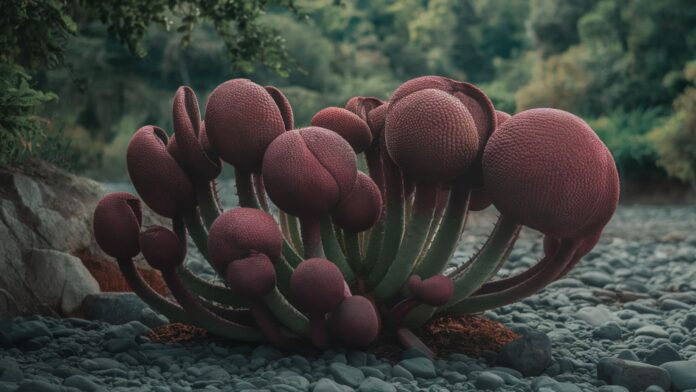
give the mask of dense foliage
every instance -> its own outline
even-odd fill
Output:
[[[182,84],[191,84],[204,100],[216,81],[244,75],[283,88],[295,109],[298,125],[307,124],[313,114],[326,105],[340,105],[358,92],[386,98],[400,80],[424,74],[439,74],[480,84],[500,109],[511,112],[542,106],[558,107],[588,116],[615,155],[624,177],[653,178],[669,175],[686,181],[695,178],[686,151],[694,125],[688,121],[689,89],[695,85],[687,64],[696,59],[696,7],[691,0],[494,0],[344,0],[298,1],[297,7],[308,19],[298,18],[291,7],[266,7],[266,2],[189,0],[172,2],[155,1],[135,19],[132,12],[140,1],[100,2],[96,9],[69,8],[79,27],[65,44],[65,67],[48,71],[41,66],[35,79],[37,88],[58,93],[62,100],[50,104],[43,115],[52,120],[53,129],[62,130],[85,160],[90,153],[99,175],[123,176],[125,165],[119,160],[135,125],[147,122],[168,126],[169,91]],[[256,9],[248,15],[254,20],[247,42],[227,33],[219,15],[236,18],[234,4],[249,4]],[[256,31],[273,27],[282,37],[255,38]],[[189,44],[181,46],[181,35],[167,33],[162,24],[180,30]],[[203,23],[195,28],[188,20],[197,8]],[[147,56],[141,59],[133,56],[120,42]],[[140,26],[127,36],[129,24]],[[243,48],[260,50],[254,54]],[[289,58],[283,59],[283,46]],[[45,41],[56,42],[51,35]]]

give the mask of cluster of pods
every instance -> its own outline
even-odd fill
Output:
[[[99,202],[94,214],[94,236],[104,252],[116,259],[130,287],[152,307],[172,320],[198,325],[217,335],[241,341],[270,343],[286,350],[311,345],[320,349],[335,346],[365,347],[382,336],[432,354],[413,331],[438,314],[456,315],[479,312],[512,303],[536,292],[567,273],[596,244],[603,229],[616,209],[619,191],[618,175],[612,156],[590,127],[575,115],[556,109],[532,109],[511,116],[495,109],[489,98],[474,85],[437,76],[426,76],[406,81],[385,101],[369,97],[352,97],[343,108],[328,107],[315,114],[309,127],[295,128],[291,105],[279,89],[243,79],[229,80],[213,90],[201,119],[197,98],[189,87],[178,88],[173,103],[173,137],[157,126],[144,126],[134,134],[127,151],[128,172],[141,199],[156,213],[171,219],[171,227],[154,226],[143,228],[140,199],[128,193],[110,193]],[[470,213],[492,205],[501,213],[489,237],[469,260],[454,268],[447,268]],[[544,234],[544,253],[539,262],[524,272],[502,279],[493,279],[511,251],[523,224]],[[224,161],[234,167],[239,207],[222,210],[216,183]],[[221,281],[206,281],[192,272],[185,261],[188,234]],[[172,296],[162,296],[149,287],[136,270],[132,259],[139,254],[162,275]]]

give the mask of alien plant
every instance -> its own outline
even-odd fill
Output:
[[[617,169],[610,153],[583,119],[557,109],[531,109],[512,116],[495,110],[489,98],[474,85],[435,76],[415,78],[398,87],[387,103],[375,98],[353,97],[344,108],[330,107],[317,112],[308,128],[294,128],[292,109],[284,95],[275,87],[263,87],[243,78],[228,81],[215,88],[210,97],[202,120],[194,91],[187,87],[178,88],[173,103],[174,134],[170,139],[160,127],[145,125],[134,134],[127,151],[127,167],[136,191],[153,211],[172,220],[171,228],[154,226],[143,229],[140,199],[128,193],[110,193],[99,202],[94,214],[94,234],[103,251],[117,260],[124,278],[146,303],[172,320],[198,325],[217,335],[239,341],[268,342],[284,349],[298,348],[308,341],[320,349],[332,346],[363,347],[382,337],[396,337],[405,347],[416,347],[433,355],[413,331],[437,314],[470,314],[502,306],[531,295],[567,273],[594,245],[617,207],[619,188]],[[488,239],[468,261],[455,268],[447,269],[470,212],[482,210],[492,203],[501,214]],[[544,258],[523,273],[501,279],[493,279],[511,251],[523,224],[544,234]],[[214,180],[220,173],[223,161],[233,166],[240,207],[222,211]],[[185,263],[187,234],[225,284],[204,280],[193,273]],[[162,276],[174,298],[163,297],[152,289],[139,274],[132,259],[140,253]]]

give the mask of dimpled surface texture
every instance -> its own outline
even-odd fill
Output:
[[[498,110],[495,111],[496,115],[496,119],[497,127],[501,125],[506,121],[511,118],[511,115],[505,112]]]
[[[170,139],[167,148],[169,152],[187,172],[202,179],[209,180],[218,176],[221,170],[220,158],[208,156],[199,139],[201,124],[198,102],[193,90],[186,86],[181,86],[177,91],[174,98],[172,114],[175,136]]]
[[[140,202],[136,196],[125,192],[116,192],[107,195],[98,202],[93,215],[93,229],[95,238],[101,249],[107,254],[116,258],[128,258],[136,256],[140,252],[139,241],[139,234],[142,217]]]
[[[424,76],[412,79],[404,83],[395,91],[390,99],[390,103],[394,103],[403,98],[417,91],[428,89],[437,89],[446,92],[455,96],[467,107],[473,118],[479,135],[480,148],[482,149],[487,139],[496,127],[496,121],[495,110],[491,101],[482,91],[475,86],[469,83],[456,81],[451,79],[439,76]]]
[[[245,258],[233,261],[227,266],[226,275],[226,280],[230,288],[234,293],[247,298],[255,299],[260,298],[272,291],[275,286],[276,280],[275,270],[272,263],[268,257],[263,254],[257,253]]]
[[[356,233],[369,229],[379,220],[382,209],[382,199],[379,189],[373,180],[362,172],[358,172],[354,186],[352,190],[336,207],[332,212],[333,222],[345,230]]]
[[[144,126],[135,133],[129,144],[127,151],[127,166],[130,177],[135,188],[142,199],[151,209],[160,215],[171,218],[185,208],[189,208],[195,204],[192,183],[173,157],[168,153],[166,148],[167,138],[166,133],[160,128],[153,126]]]
[[[349,143],[337,134],[329,130],[318,127],[308,127],[297,130],[289,131],[278,137],[269,147],[264,157],[262,174],[267,193],[273,202],[282,210],[295,216],[316,216],[328,212],[353,189],[357,172],[356,157]]]
[[[177,267],[183,262],[185,255],[184,250],[176,234],[170,230],[164,227],[155,225],[149,228],[140,234],[140,245],[142,254],[150,266],[159,270],[172,269]]]
[[[273,86],[265,86],[266,91],[268,92],[276,103],[281,113],[286,130],[294,129],[294,118],[292,108],[289,101],[283,93],[277,88]]]
[[[248,172],[255,172],[259,170],[264,153],[269,144],[279,135],[285,131],[285,124],[281,111],[272,96],[262,87],[246,79],[233,79],[222,84],[213,90],[207,103],[205,117],[207,135],[211,144],[221,158],[241,170]]]
[[[273,261],[277,261],[280,257],[282,246],[282,235],[273,217],[267,213],[253,208],[234,208],[223,213],[212,224],[209,232],[208,243],[208,249],[210,257],[220,271],[224,271],[229,263],[235,260],[244,258],[253,253],[262,253],[266,255]]]
[[[368,299],[362,296],[357,295],[346,298],[335,311],[330,314],[329,321],[329,325],[332,335],[345,345],[349,347],[364,347],[368,345],[377,338],[379,331],[379,319],[374,306]]]
[[[554,238],[571,238],[589,235],[605,225],[612,216],[617,204],[619,191],[617,171],[612,157],[608,150],[588,125],[580,118],[565,111],[554,109],[531,109],[515,115],[498,128],[490,138],[483,156],[484,181],[496,207],[502,213],[519,222]]]
[[[387,111],[390,104],[386,103],[380,106],[379,106],[368,112],[367,117],[367,121],[371,131],[373,135],[373,140],[381,138],[381,135],[384,129],[386,118]]]
[[[311,258],[300,263],[295,269],[291,277],[290,284],[290,293],[292,301],[299,309],[312,315],[324,314],[337,308],[344,299],[344,284],[343,275],[335,264],[323,258]]]
[[[422,180],[431,181],[448,181],[462,174],[466,171],[478,154],[479,137],[473,119],[465,106],[455,97],[443,91],[434,89],[425,89],[410,94],[390,105],[384,130],[386,146],[389,154],[394,161],[406,174]]]
[[[409,278],[408,287],[415,298],[426,304],[433,306],[441,306],[447,303],[451,298],[453,294],[453,283],[451,279],[443,275],[436,275],[424,280],[422,280],[419,276],[415,275]]]
[[[344,138],[352,147],[356,153],[362,152],[372,143],[372,134],[366,122],[362,120],[359,116],[345,109],[336,107],[329,107],[321,110],[314,115],[311,121],[311,125],[328,129],[335,132]]]

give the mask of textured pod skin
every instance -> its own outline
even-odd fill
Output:
[[[124,192],[117,192],[106,195],[98,202],[93,215],[93,230],[96,241],[102,250],[107,254],[115,258],[130,258],[135,256],[140,252],[139,233],[142,220],[142,214],[140,200],[132,194]]]
[[[186,208],[190,208],[195,205],[193,187],[189,178],[175,160],[167,151],[167,135],[161,128],[153,126],[144,126],[135,133],[129,144],[127,151],[127,166],[130,177],[135,188],[142,199],[151,209],[160,215],[171,218]]]
[[[474,121],[469,111],[462,102],[451,94],[437,89],[425,89],[413,92],[391,103],[387,114],[384,132],[387,151],[396,164],[407,174],[417,179],[433,182],[451,180],[467,171],[478,155],[479,147],[479,138]]]
[[[619,190],[618,174],[611,154],[594,132],[582,119],[565,111],[554,109],[531,109],[515,115],[496,130],[489,140],[483,155],[483,170],[485,184],[498,210],[515,220],[554,238],[570,238],[583,237],[594,233],[604,227],[614,213],[618,202]]]
[[[358,172],[354,186],[352,190],[336,207],[332,212],[333,222],[337,225],[345,230],[356,233],[367,230],[373,226],[380,218],[382,210],[382,200],[379,188],[370,177],[361,172]]]
[[[373,135],[374,140],[381,138],[385,125],[387,112],[389,107],[389,103],[386,103],[380,106],[379,106],[368,112],[367,117],[367,122]]]
[[[229,263],[239,259],[245,258],[254,253],[263,253],[271,260],[275,262],[280,258],[283,240],[282,235],[273,217],[267,213],[253,208],[234,208],[220,215],[211,226],[208,239],[208,249],[211,260],[215,264],[219,271],[225,271]]]
[[[265,88],[245,79],[234,79],[217,86],[209,97],[205,114],[206,132],[212,146],[222,159],[239,169],[248,172],[258,172],[265,150],[272,141],[286,130],[284,117],[274,99]]]
[[[321,258],[312,258],[304,261],[297,266],[292,274],[290,282],[290,293],[293,303],[301,310],[311,315],[322,315],[337,308],[344,299],[344,281],[343,276],[337,266],[328,260]]]
[[[335,107],[329,107],[321,110],[314,115],[311,121],[311,125],[328,129],[335,132],[347,140],[356,153],[362,152],[369,147],[372,142],[372,134],[366,122],[356,114],[346,109]]]
[[[293,113],[292,108],[289,101],[285,95],[277,88],[273,86],[265,86],[266,91],[268,92],[276,103],[281,113],[286,130],[290,130],[294,128],[294,117]]]
[[[447,78],[439,76],[425,76],[412,79],[404,83],[395,91],[390,99],[390,103],[395,103],[401,99],[417,91],[428,89],[437,89],[448,93],[454,96],[462,102],[469,111],[475,123],[479,135],[480,149],[482,150],[488,138],[492,133],[496,127],[496,117],[495,110],[491,101],[482,91],[472,84],[464,82],[460,82]]]
[[[501,125],[506,121],[511,118],[511,115],[505,112],[498,110],[495,111],[497,127]]]
[[[183,263],[185,256],[185,250],[176,234],[170,230],[164,227],[156,225],[149,228],[140,234],[139,240],[142,254],[150,266],[159,270],[170,270],[176,268]]]
[[[253,299],[259,299],[272,291],[276,283],[276,276],[274,267],[270,259],[265,255],[260,253],[256,253],[245,258],[233,261],[227,266],[225,278],[231,291],[243,297]]]
[[[263,179],[269,198],[282,210],[295,216],[316,216],[328,212],[353,189],[357,172],[356,157],[349,143],[336,133],[320,127],[308,127],[297,130],[289,131],[275,139],[268,148],[263,160]]]
[[[333,336],[346,346],[359,348],[367,346],[375,340],[379,333],[379,319],[374,305],[365,297],[356,295],[346,298],[337,309],[330,314],[329,321],[329,327]]]
[[[424,303],[433,306],[441,306],[447,303],[452,297],[454,290],[452,279],[443,275],[436,275],[423,280],[417,275],[414,275],[409,278],[408,287],[415,298]]]
[[[175,136],[171,138],[167,146],[169,152],[186,171],[196,178],[207,181],[214,179],[221,173],[221,161],[217,156],[208,154],[200,141],[199,136],[203,127],[201,122],[198,101],[192,89],[186,86],[181,86],[177,91],[174,98],[172,114]]]

